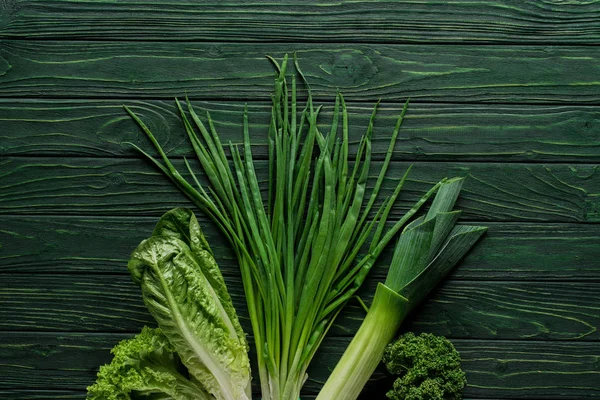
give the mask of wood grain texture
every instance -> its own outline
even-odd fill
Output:
[[[79,158],[41,158],[5,157],[0,163],[1,178],[0,214],[109,215],[160,215],[170,208],[190,204],[159,171],[146,160],[135,159]],[[423,162],[415,164],[392,216],[394,220],[411,205],[436,182],[445,177],[462,176],[467,178],[457,206],[464,211],[464,218],[472,220],[550,222],[600,222],[600,171],[598,165],[584,164],[573,165],[561,164],[527,164]],[[391,163],[388,173],[390,178],[382,185],[381,198],[389,194],[410,164],[403,162]],[[265,162],[257,162],[256,167],[259,180],[266,179],[267,167]],[[175,160],[180,171],[185,171],[182,160]],[[372,169],[377,172],[381,163],[373,163]],[[370,185],[374,185],[375,179],[370,179]]]
[[[540,399],[575,400],[600,398],[597,387],[599,348],[596,343],[585,343],[501,341],[458,341],[454,343],[461,354],[469,385],[465,392],[465,398],[510,399]],[[120,340],[128,338],[132,335],[48,333],[19,333],[4,333],[4,339],[0,344],[0,353],[4,362],[0,367],[0,390],[8,391],[12,388],[42,388],[46,390],[83,389],[94,381],[98,366],[110,360],[109,350]],[[322,384],[321,379],[339,358],[349,339],[345,338],[326,338],[323,349],[309,371],[309,379],[306,384],[304,393],[310,395],[316,393]],[[380,368],[366,388],[361,399],[379,399],[383,390],[392,383]]]
[[[589,399],[600,398],[600,392],[598,388],[598,377],[600,373],[599,356],[599,346],[581,346],[572,344],[545,342],[532,345],[521,342],[513,342],[508,345],[488,342],[482,343],[456,344],[456,348],[460,351],[464,367],[470,382],[466,392],[473,396],[501,396],[506,398],[529,399],[533,398],[548,399]]]
[[[246,2],[182,2],[174,0],[162,0],[149,3],[142,1],[115,2],[60,0],[42,1],[11,0],[2,2],[5,15],[0,21],[0,37],[33,38],[145,40],[215,40],[246,42],[287,41],[302,42],[311,41],[384,42],[404,43],[408,42],[475,43],[599,43],[598,22],[600,7],[598,1],[570,2],[546,0],[542,1],[436,1],[418,2],[405,0],[397,1],[359,1],[345,2],[327,1],[285,2],[269,2],[257,0]]]
[[[0,390],[0,395],[2,399],[9,400],[52,400],[75,399],[81,400],[85,398],[86,392],[79,390],[51,390],[19,389],[14,389],[12,390]]]
[[[153,217],[101,217],[6,216],[1,219],[0,240],[0,274],[43,273],[127,274],[125,267],[129,255],[137,245],[151,233],[157,220]],[[600,281],[600,265],[597,261],[600,257],[600,232],[596,225],[563,224],[503,223],[487,223],[488,231],[468,255],[453,274],[453,279],[466,280],[491,280],[594,281]],[[197,215],[225,275],[230,276],[239,273],[235,256],[226,240],[202,214]],[[380,264],[386,266],[391,256],[391,248],[382,254]]]
[[[264,144],[274,69],[264,56],[296,52],[319,103],[325,102],[324,123],[331,118],[332,99],[339,88],[349,103],[353,146],[365,129],[373,103],[383,98],[375,132],[374,157],[381,161],[399,108],[408,96],[412,102],[394,155],[390,181],[383,188],[386,195],[411,162],[416,163],[393,220],[430,185],[446,175],[468,177],[459,205],[465,212],[461,221],[491,226],[487,234],[450,277],[407,321],[402,329],[447,335],[461,352],[469,381],[465,399],[600,400],[600,228],[600,109],[600,0],[479,0],[281,1],[217,2],[165,0],[0,0],[0,399],[81,399],[114,344],[153,322],[125,268],[129,253],[152,229],[158,216],[171,207],[191,204],[126,142],[133,142],[150,151],[148,143],[121,107],[126,103],[142,116],[178,163],[191,153],[172,100],[189,94],[200,112],[210,110],[222,139],[239,143],[242,103],[249,102],[254,154],[263,161],[267,156]],[[312,367],[302,400],[313,399],[360,323],[365,311],[352,301],[337,320]],[[235,257],[211,223],[201,218],[248,333],[248,320]],[[392,254],[385,252],[360,293],[368,304],[377,281],[383,279]],[[379,368],[360,400],[381,399],[391,380]],[[265,181],[264,161],[257,171]]]
[[[442,104],[413,103],[404,121],[393,158],[399,160],[448,161],[522,161],[600,162],[600,142],[597,137],[600,126],[600,112],[597,107],[581,106],[534,106]],[[153,154],[154,150],[142,135],[137,125],[124,113],[124,104],[136,112],[152,130],[172,156],[190,156],[192,152],[173,100],[165,101],[95,100],[18,100],[0,100],[0,122],[3,128],[0,134],[0,154],[26,156],[60,156],[122,157],[139,155],[127,142],[134,142]],[[209,111],[223,142],[241,143],[243,102],[212,102],[198,101],[193,104],[202,117]],[[387,151],[389,136],[400,110],[399,104],[385,102],[379,108],[373,143],[373,158],[382,159]],[[270,103],[251,103],[249,107],[250,123],[255,156],[266,158],[266,134],[270,117]],[[350,141],[355,144],[366,130],[373,103],[349,103]],[[332,104],[327,104],[320,117],[324,129],[331,120]]]
[[[428,300],[402,328],[411,331],[433,333],[461,339],[511,339],[600,341],[600,284],[572,282],[494,282],[448,281],[442,285],[432,298]],[[0,331],[15,331],[137,332],[145,325],[156,325],[142,303],[140,290],[127,275],[104,275],[10,274],[0,286]],[[364,318],[364,311],[355,303],[351,303],[336,321],[336,326],[330,332],[332,336],[353,336]],[[246,332],[251,332],[241,280],[238,276],[227,276],[228,288]],[[364,285],[359,294],[367,303],[371,301],[377,282],[384,279],[385,268],[380,268]]]
[[[268,54],[279,59],[286,53],[297,51],[304,72],[317,98],[332,99],[338,87],[349,100],[374,101],[381,97],[387,101],[412,99],[418,101],[509,103],[563,103],[600,104],[600,83],[597,79],[600,67],[596,61],[600,54],[600,47],[513,46],[509,47],[483,46],[304,44],[286,44],[166,43],[19,41],[0,41],[0,97],[100,97],[170,98],[190,93],[194,98],[206,100],[217,99],[268,100],[272,89],[273,68],[264,56]]]

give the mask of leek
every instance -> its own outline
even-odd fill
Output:
[[[452,209],[462,185],[462,179],[451,179],[442,184],[427,214],[415,220],[404,229],[397,243],[385,283],[379,283],[371,306],[358,331],[318,395],[317,400],[341,399],[352,400],[357,398],[382,358],[386,346],[391,342],[404,319],[450,271],[488,228],[477,226],[455,225],[460,212]]]

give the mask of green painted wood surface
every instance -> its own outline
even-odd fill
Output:
[[[317,98],[333,99],[337,89],[342,89],[348,100],[374,101],[382,97],[385,101],[406,100],[454,102],[600,104],[599,64],[600,46],[480,46],[328,44],[260,44],[173,42],[117,42],[4,40],[0,42],[0,97],[27,97],[50,96],[56,97],[141,98],[170,98],[187,94],[194,98],[207,100],[218,99],[268,100],[272,88],[273,68],[264,56],[280,58],[286,53],[296,51]]]
[[[413,100],[393,156],[392,173],[396,178],[411,163],[415,167],[395,218],[433,182],[448,174],[468,177],[460,206],[466,210],[462,222],[490,225],[490,231],[441,288],[412,316],[404,329],[449,335],[463,355],[469,381],[466,399],[600,399],[600,227],[600,134],[599,31],[600,1],[519,0],[495,1],[425,1],[275,2],[138,1],[0,0],[0,399],[82,399],[100,364],[110,359],[108,349],[152,321],[125,269],[128,254],[151,230],[158,216],[171,207],[190,204],[125,142],[132,141],[150,150],[142,134],[122,111],[126,103],[145,119],[178,163],[191,152],[178,121],[172,97],[190,95],[199,110],[210,110],[223,139],[239,142],[242,105],[249,101],[255,155],[266,158],[264,139],[273,71],[263,55],[297,51],[318,99],[325,102],[324,122],[329,119],[334,93],[340,88],[349,102],[353,141],[364,131],[373,103],[383,98],[375,132],[374,157],[382,159],[397,111],[408,96]],[[336,324],[311,372],[303,399],[312,399],[359,323],[363,311],[351,303]],[[246,325],[242,294],[232,252],[210,223],[201,218]],[[379,370],[362,399],[380,400],[390,383]],[[388,251],[360,293],[367,301],[391,256]]]
[[[0,274],[33,274],[38,273],[127,275],[126,266],[129,254],[152,230],[155,224],[155,217],[25,216],[4,216],[0,235],[0,242],[3,246],[0,258]],[[593,224],[513,223],[484,222],[490,228],[481,241],[467,256],[453,273],[454,279],[475,281],[510,280],[535,280],[542,277],[544,281],[600,281],[600,265],[597,261],[600,257],[600,230]],[[238,274],[234,254],[223,237],[215,231],[206,230],[212,249],[218,255],[220,265],[227,277]],[[206,218],[199,214],[199,222],[208,230],[211,225]],[[391,251],[385,251],[382,256],[384,261],[389,259]],[[511,262],[503,262],[508,258]]]
[[[402,133],[394,154],[395,159],[433,161],[501,161],[598,163],[600,159],[600,144],[597,133],[600,128],[600,109],[591,106],[487,105],[428,104],[413,102],[403,124]],[[125,113],[122,106],[126,105],[136,112],[155,133],[170,155],[187,156],[192,154],[191,144],[186,140],[173,100],[160,101],[102,100],[0,100],[0,122],[5,129],[0,134],[2,140],[1,155],[50,156],[57,154],[75,156],[106,157],[137,157],[138,153],[126,142],[134,142],[150,153],[156,154],[136,125]],[[223,141],[241,142],[243,102],[214,102],[198,101],[193,103],[200,116],[209,112]],[[373,145],[374,157],[382,159],[387,150],[389,134],[400,111],[400,105],[385,101],[378,110]],[[367,126],[373,103],[349,103],[351,142],[356,143]],[[251,103],[249,107],[251,132],[266,132],[271,108],[268,103]],[[256,134],[253,138],[254,154],[259,157],[266,157],[266,137]],[[323,121],[330,121],[332,108],[330,104],[322,110]]]
[[[10,390],[0,390],[0,395],[3,399],[10,400],[38,400],[57,399],[55,400],[64,399],[81,399],[85,398],[85,391],[63,390],[43,390],[14,389]]]
[[[271,2],[260,0],[244,2],[225,1],[197,2],[192,1],[162,0],[150,2],[140,0],[121,2],[58,0],[4,0],[1,4],[6,14],[0,23],[0,37],[40,38],[38,37],[133,40],[182,40],[267,41],[336,41],[402,43],[411,42],[434,42],[453,43],[457,42],[530,43],[597,43],[600,38],[599,28],[600,4],[596,1],[522,1],[518,0],[490,1],[483,0],[469,1],[452,0],[448,1],[354,1],[350,2],[328,1],[301,1]]]
[[[155,167],[145,160],[137,159],[50,157],[6,157],[1,161],[3,190],[0,200],[0,214],[44,214],[73,215],[91,213],[98,215],[161,215],[168,208],[190,204]],[[398,201],[399,206],[390,213],[395,218],[407,211],[434,183],[447,176],[463,176],[467,178],[457,204],[463,211],[464,218],[474,220],[509,221],[596,222],[600,221],[600,170],[597,164],[563,164],[423,162],[413,169]],[[392,193],[398,180],[412,163],[398,161],[389,167],[390,179],[382,184],[381,198]],[[267,172],[266,160],[255,163],[259,181],[266,181]],[[180,171],[185,171],[182,159],[173,161]],[[374,161],[372,168],[377,172],[381,163]],[[371,179],[366,188],[373,187],[375,179]]]
[[[488,282],[451,280],[444,283],[435,294],[413,317],[403,328],[417,332],[430,332],[460,339],[509,339],[597,341],[600,337],[597,328],[600,324],[600,283],[564,282],[545,282],[541,289],[537,282],[517,281],[506,282],[500,281]],[[155,325],[152,318],[145,308],[138,289],[127,275],[80,275],[12,274],[9,283],[0,293],[0,300],[4,305],[0,313],[0,329],[6,331],[53,331],[108,332],[113,331],[138,332],[145,325]],[[364,311],[356,304],[351,304],[337,320],[331,336],[353,336],[364,316]],[[250,333],[250,324],[244,301],[241,279],[236,276],[229,276],[230,290],[245,330]],[[377,280],[385,279],[381,268],[376,270],[359,293],[370,304]]]

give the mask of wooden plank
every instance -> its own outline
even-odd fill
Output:
[[[349,100],[373,101],[379,98],[404,101],[408,97],[418,101],[513,103],[563,103],[598,104],[600,100],[600,82],[596,81],[600,68],[596,61],[600,55],[600,47],[479,46],[320,44],[235,44],[115,42],[15,41],[0,41],[0,97],[41,97],[166,98],[188,94],[199,99],[243,99],[268,101],[272,88],[273,68],[263,56],[268,54],[280,59],[285,52],[297,51],[303,69],[317,97],[331,99],[339,88]]]
[[[190,204],[147,160],[129,159],[82,158],[46,158],[6,157],[0,162],[1,178],[0,214],[107,215],[160,215],[170,208]],[[600,174],[596,165],[536,164],[518,164],[438,162],[432,163],[423,162],[415,164],[397,207],[392,214],[392,220],[402,213],[436,182],[444,177],[461,176],[468,177],[457,206],[464,211],[464,218],[474,220],[513,221],[596,222],[600,220]],[[381,194],[382,199],[391,192],[409,164],[404,162],[391,163],[388,173],[390,178],[384,182]],[[265,162],[257,162],[256,166],[259,179],[266,179],[267,167]],[[181,172],[185,170],[181,160],[176,160]],[[374,172],[382,163],[373,163]],[[370,185],[374,185],[375,179],[370,179]]]
[[[6,390],[0,390],[0,395],[2,399],[7,400],[50,400],[73,399],[81,399],[85,398],[86,392],[84,391],[70,390],[46,390],[24,389],[10,389]]]
[[[258,0],[250,2],[205,2],[201,4],[171,0],[162,0],[149,3],[142,1],[115,2],[59,0],[30,1],[13,0],[2,2],[4,18],[0,19],[0,37],[139,40],[212,40],[245,42],[292,41],[296,42],[331,41],[401,43],[414,42],[469,43],[598,43],[600,6],[595,2],[483,1],[466,2],[457,0],[417,2],[405,0],[397,1],[355,1],[351,2],[317,1],[275,3]]]
[[[580,346],[576,343],[563,343],[541,342],[531,345],[521,342],[514,342],[507,344],[494,342],[480,343],[465,342],[456,344],[463,360],[464,368],[470,383],[466,392],[469,396],[478,397],[498,396],[507,398],[526,399],[536,398],[545,399],[587,399],[600,398],[598,355],[600,346]]]
[[[596,107],[576,106],[537,106],[438,104],[413,103],[405,119],[393,159],[433,161],[521,161],[600,162],[600,143],[595,135],[600,119],[600,112]],[[138,156],[137,152],[126,142],[134,142],[150,152],[155,153],[134,122],[125,113],[122,106],[126,104],[140,116],[156,135],[172,156],[190,156],[192,152],[173,101],[87,100],[58,100],[19,99],[15,100],[0,100],[0,122],[3,126],[1,154],[27,156],[52,155],[93,156]],[[243,103],[237,102],[210,102],[198,101],[193,104],[202,117],[209,111],[223,142],[241,143]],[[373,144],[374,157],[382,159],[387,151],[389,138],[400,110],[399,104],[384,103],[379,109]],[[270,103],[249,104],[250,124],[253,135],[254,153],[257,157],[266,157],[266,136],[270,115]],[[368,103],[349,103],[350,140],[355,144],[366,130],[373,105]],[[323,130],[331,118],[332,105],[328,103],[322,113]]]
[[[453,342],[461,354],[469,385],[465,392],[466,398],[535,399],[554,399],[567,400],[600,398],[597,360],[600,355],[597,343],[558,342],[484,341],[456,341]],[[0,345],[0,353],[4,362],[0,367],[0,375],[4,376],[0,384],[0,390],[8,391],[14,388],[73,389],[82,390],[94,381],[98,366],[110,360],[109,349],[122,339],[131,335],[110,335],[104,334],[88,335],[61,333],[56,334],[6,333]],[[349,338],[328,338],[312,365],[304,392],[308,395],[317,393],[322,383],[348,343]],[[383,391],[391,385],[391,381],[380,368],[364,391],[363,398],[380,398]]]
[[[515,282],[457,281],[452,280],[443,284],[431,299],[424,304],[404,327],[409,330],[439,334],[454,338],[475,339],[600,340],[600,284],[575,282]],[[128,276],[102,275],[10,274],[0,287],[0,331],[66,331],[137,332],[145,325],[155,326],[154,321],[143,305],[140,291]],[[332,335],[341,336],[353,335],[364,317],[364,311],[354,302],[338,318]],[[251,332],[241,280],[238,276],[227,276],[228,287],[246,331]],[[369,303],[372,298],[377,282],[383,280],[383,271],[378,271],[367,281],[359,294]]]
[[[15,273],[82,273],[127,274],[126,265],[129,255],[137,245],[151,233],[157,219],[153,217],[101,217],[23,216],[6,216],[2,218],[0,233],[0,273],[6,274]],[[490,228],[453,274],[453,279],[466,280],[487,280],[600,281],[600,266],[597,261],[600,257],[600,232],[594,224],[485,223]],[[226,240],[202,214],[197,214],[224,274],[228,276],[236,275],[238,271],[235,256]],[[380,265],[387,265],[392,251],[392,247],[382,255]]]

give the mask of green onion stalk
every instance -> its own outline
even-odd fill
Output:
[[[160,160],[141,150],[198,208],[212,219],[230,242],[238,258],[255,343],[262,398],[266,400],[297,400],[307,376],[307,369],[314,355],[344,304],[353,297],[383,249],[446,180],[436,183],[400,220],[387,224],[389,214],[399,195],[410,169],[399,179],[393,192],[381,200],[379,194],[407,107],[407,101],[396,122],[385,158],[372,189],[366,190],[371,167],[373,125],[377,107],[373,110],[366,133],[360,139],[354,161],[350,160],[348,112],[342,94],[337,94],[330,127],[324,133],[317,121],[321,107],[314,107],[311,91],[295,59],[296,72],[289,81],[286,77],[288,59],[286,55],[281,64],[272,59],[276,72],[268,137],[268,194],[261,192],[251,148],[247,106],[243,116],[243,145],[222,144],[209,112],[203,122],[188,100],[185,105],[176,102],[201,173],[196,174],[193,164],[184,158],[185,171],[178,171],[142,120],[130,110],[126,109],[149,138],[160,156]],[[307,90],[306,105],[298,106],[296,75],[302,79]]]
[[[341,399],[348,400],[356,399],[381,360],[386,346],[391,342],[404,319],[452,269],[488,228],[477,226],[455,225],[461,211],[451,211],[463,184],[463,179],[452,179],[443,183],[426,215],[415,220],[405,227],[398,240],[385,283],[379,283],[371,306],[358,331],[318,395],[317,400]]]

